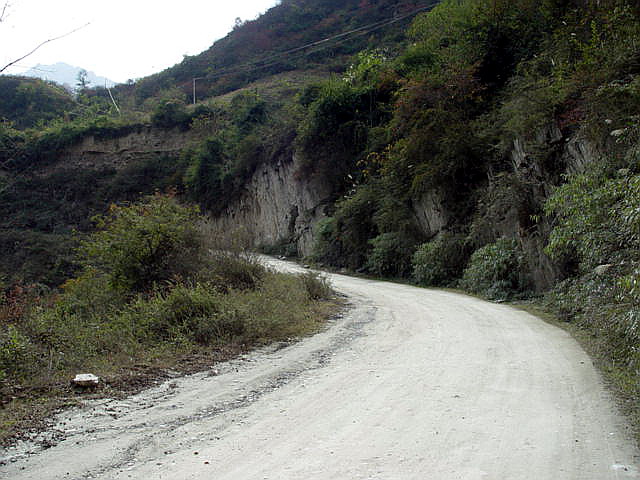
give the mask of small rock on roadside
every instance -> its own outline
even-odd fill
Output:
[[[96,375],[90,374],[77,374],[71,383],[76,386],[83,387],[96,387],[99,383],[99,379]]]
[[[594,270],[594,273],[598,276],[602,276],[606,274],[613,266],[612,264],[603,264],[605,265],[601,265],[597,266]]]

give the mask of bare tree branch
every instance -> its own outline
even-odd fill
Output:
[[[6,0],[2,9],[0,13],[0,23],[2,23],[4,21],[7,14],[8,8],[10,7],[9,0]]]
[[[29,52],[19,58],[12,61],[0,68],[0,73],[15,64],[18,63],[33,54],[42,47],[47,44],[54,41],[59,40],[68,36],[88,26],[90,23],[84,25],[64,34],[57,37],[51,38],[46,40],[42,42],[34,48]],[[6,9],[7,4],[5,4]]]

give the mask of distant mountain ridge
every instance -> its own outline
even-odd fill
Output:
[[[79,67],[70,65],[62,62],[59,62],[52,65],[46,65],[38,64],[20,75],[25,76],[32,77],[55,82],[66,87],[71,90],[75,91],[79,72],[85,69]],[[104,77],[98,75],[91,71],[87,71],[87,79],[89,87],[102,87],[106,86],[111,87],[115,86],[116,82]]]

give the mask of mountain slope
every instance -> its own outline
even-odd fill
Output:
[[[38,79],[14,76],[0,76],[0,120],[7,120],[11,122],[18,128],[26,128],[35,126],[39,122],[45,122],[57,118],[74,107],[75,102],[69,93],[61,86]]]
[[[426,5],[437,3],[433,1],[397,0],[284,0],[257,19],[243,23],[205,52],[187,58],[179,64],[162,72],[140,80],[135,86],[120,87],[120,93],[134,93],[138,101],[154,96],[164,89],[178,87],[186,93],[191,93],[193,78],[199,78],[197,83],[198,97],[203,98],[228,92],[245,85],[251,81],[285,71],[315,67],[344,70],[347,57],[365,48],[386,45],[396,47],[404,41],[404,30],[412,17],[411,13]],[[336,38],[332,41],[286,54],[281,53],[372,24],[377,30],[363,29],[354,36]],[[394,19],[398,20],[385,26],[381,24]]]

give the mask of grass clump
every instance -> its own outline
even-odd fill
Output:
[[[307,294],[310,298],[315,300],[328,299],[333,295],[333,291],[329,282],[325,276],[314,272],[307,272],[298,276],[306,290]]]

